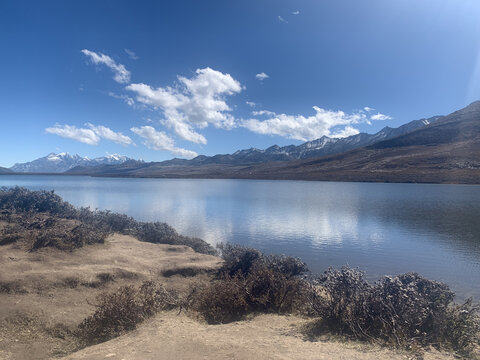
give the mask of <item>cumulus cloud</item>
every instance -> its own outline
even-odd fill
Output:
[[[265,72],[260,72],[262,73],[259,73],[255,75],[256,79],[257,79],[261,81],[265,80],[265,79],[269,78],[269,74],[268,76]]]
[[[128,137],[119,132],[115,132],[109,128],[104,126],[96,126],[87,122],[86,126],[89,128],[77,128],[76,126],[68,125],[63,125],[57,124],[51,127],[45,129],[46,133],[54,134],[66,138],[71,139],[90,145],[97,145],[102,138],[113,141],[124,146],[134,144],[132,140]]]
[[[173,139],[164,132],[157,130],[151,126],[143,126],[141,127],[132,127],[130,130],[139,136],[146,140],[142,143],[147,147],[154,150],[163,150],[168,151],[178,156],[188,158],[192,158],[197,156],[196,152],[181,148],[176,147]]]
[[[92,145],[96,145],[100,141],[100,137],[91,129],[84,129],[69,125],[61,125],[57,124],[53,127],[45,128],[46,133],[54,134],[66,138],[71,139],[87,144]]]
[[[184,139],[196,143],[207,144],[206,138],[194,130],[206,128],[210,125],[215,127],[228,130],[235,127],[235,118],[229,113],[231,109],[226,102],[225,97],[241,92],[242,88],[240,83],[229,74],[225,74],[207,67],[203,69],[197,69],[194,77],[188,78],[179,76],[177,87],[162,87],[154,88],[145,84],[129,84],[126,89],[135,93],[137,101],[162,111],[164,116],[162,124],[171,129],[179,136]]]
[[[101,53],[97,53],[86,49],[80,51],[85,55],[90,58],[91,61],[95,64],[104,64],[113,71],[114,75],[114,80],[119,83],[126,83],[130,82],[130,72],[126,69],[124,65],[118,64],[110,57],[106,55]]]
[[[127,55],[128,55],[131,59],[136,60],[140,58],[135,54],[136,53],[126,48],[124,50]]]
[[[124,135],[120,132],[115,132],[109,128],[101,125],[96,126],[90,123],[85,124],[95,133],[98,137],[113,141],[114,142],[118,144],[126,146],[131,144],[135,145],[130,137]]]
[[[389,120],[393,118],[388,115],[382,114],[381,113],[377,113],[377,114],[371,116],[370,119],[375,121],[382,120]]]
[[[327,110],[314,106],[315,114],[310,116],[296,115],[278,114],[265,110],[253,113],[257,116],[262,115],[268,117],[264,120],[254,119],[249,119],[242,121],[241,126],[259,134],[276,135],[284,137],[304,141],[313,140],[323,136],[334,137],[345,137],[357,134],[360,132],[351,125],[369,122],[367,116],[362,112],[347,114],[342,111],[335,111]]]
[[[279,15],[278,18],[279,21],[284,23],[288,23],[288,21],[286,21],[283,17]]]
[[[301,12],[297,10],[291,13],[294,15],[299,15],[300,13]]]
[[[367,112],[372,112],[370,111],[376,110],[370,107],[367,106],[362,109]]]

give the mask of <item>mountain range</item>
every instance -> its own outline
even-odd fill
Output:
[[[137,164],[128,162],[118,165],[105,165],[89,168],[76,168],[69,171],[73,173],[100,176],[190,178],[238,178],[261,179],[289,179],[347,181],[418,182],[441,183],[480,183],[480,100],[449,115],[414,121],[396,129],[385,128],[375,135],[361,134],[342,139],[321,138],[298,146],[280,147],[275,146],[264,150],[252,149],[240,151],[230,155],[218,155],[211,157],[200,156],[191,160],[172,159],[168,161]]]
[[[99,176],[140,177],[201,178],[303,179],[310,180],[354,181],[433,182],[447,182],[480,183],[480,100],[464,108],[446,116],[435,116],[427,119],[415,120],[397,128],[386,127],[374,134],[362,133],[344,138],[334,138],[324,137],[295,146],[291,145],[282,147],[275,145],[264,150],[252,148],[238,151],[232,154],[222,154],[211,156],[200,155],[190,160],[176,158],[160,162],[146,162],[134,160],[122,155],[113,155],[92,159],[66,153],[56,154],[52,153],[44,157],[28,163],[16,164],[10,169],[0,168],[0,172],[59,173]]]
[[[132,160],[126,156],[115,154],[105,156],[91,159],[77,155],[72,155],[65,153],[51,153],[46,156],[30,162],[22,163],[17,163],[10,168],[11,171],[19,173],[62,173],[78,166],[91,167],[108,164],[111,165],[117,165]]]
[[[362,133],[344,138],[332,138],[324,136],[318,139],[306,142],[298,146],[292,145],[282,147],[274,145],[264,150],[253,148],[238,151],[232,154],[220,154],[212,156],[201,155],[189,160],[177,158],[165,161],[140,164],[136,164],[132,162],[118,166],[98,166],[94,168],[80,165],[68,172],[74,174],[98,174],[106,172],[112,172],[117,174],[130,171],[131,169],[140,168],[182,166],[203,166],[215,164],[230,165],[241,165],[305,159],[318,157],[340,153],[366,146],[410,132],[435,122],[442,118],[440,115],[427,119],[415,120],[397,128],[386,127],[374,134]]]

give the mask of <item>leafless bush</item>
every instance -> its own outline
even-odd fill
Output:
[[[183,277],[193,277],[198,275],[199,274],[206,272],[206,270],[202,268],[196,267],[175,267],[175,268],[163,270],[161,273],[164,277],[170,277],[175,275],[179,275]]]
[[[317,281],[324,292],[324,296],[318,296],[313,303],[316,313],[321,319],[317,325],[333,332],[353,337],[357,339],[384,343],[398,347],[423,346],[434,345],[466,353],[478,337],[479,326],[478,307],[472,305],[470,301],[460,306],[453,304],[454,295],[445,284],[426,279],[415,273],[402,274],[395,277],[385,277],[374,285],[368,284],[362,272],[348,267],[339,269],[328,269]]]
[[[1,293],[12,294],[24,294],[28,292],[24,287],[19,280],[15,280],[13,281],[0,281],[0,295]]]
[[[8,188],[4,187],[0,188],[0,209],[12,210],[18,212],[47,212],[51,214],[60,214],[65,217],[69,218],[73,216],[76,211],[74,207],[67,202],[63,201],[61,197],[57,195],[52,191],[31,191],[17,186],[13,188]]]
[[[87,245],[98,243],[103,243],[108,234],[101,230],[90,225],[81,223],[80,225],[76,226],[72,229],[58,226],[52,226],[41,230],[36,233],[31,249],[36,250],[47,247],[52,247],[64,250],[72,250]]]
[[[124,286],[112,293],[99,295],[97,308],[94,314],[88,317],[80,324],[76,333],[82,342],[86,345],[96,344],[107,340],[117,336],[127,331],[135,329],[138,324],[158,311],[170,309],[178,305],[178,299],[175,294],[166,290],[161,286],[152,282],[144,282],[138,289],[132,286]]]
[[[238,274],[231,277],[225,274],[223,279],[214,281],[206,287],[202,289],[195,289],[192,298],[190,306],[201,314],[209,324],[213,324],[226,323],[242,319],[246,314],[250,312],[250,307],[248,301],[248,295],[245,286],[245,279],[242,275]]]
[[[255,263],[256,262],[263,258],[263,254],[256,249],[228,243],[226,244],[220,244],[216,246],[220,251],[221,256],[224,261],[224,263],[220,271],[226,273],[230,276],[233,276],[238,273],[244,276],[248,275],[248,274]]]
[[[219,246],[225,263],[219,272],[218,278],[205,288],[196,292],[192,303],[193,308],[200,312],[209,323],[224,323],[239,320],[249,313],[259,312],[290,313],[301,309],[304,305],[305,297],[312,287],[298,276],[308,271],[304,263],[295,258],[284,256],[266,256],[257,250],[236,245],[227,244]]]

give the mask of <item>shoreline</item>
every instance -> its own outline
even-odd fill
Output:
[[[9,176],[47,176],[78,177],[101,178],[136,179],[156,179],[175,180],[179,179],[184,180],[233,180],[256,181],[284,181],[307,182],[347,183],[383,184],[404,184],[427,185],[457,185],[480,186],[480,176],[476,182],[453,182],[447,181],[441,182],[419,181],[399,181],[370,180],[362,179],[356,180],[350,179],[346,180],[334,179],[320,179],[296,178],[242,177],[200,176],[147,176],[109,175],[76,174],[64,173],[1,173],[0,176],[6,175]]]

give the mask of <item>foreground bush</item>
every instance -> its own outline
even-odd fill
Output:
[[[219,271],[218,278],[205,288],[195,290],[192,302],[192,307],[204,316],[207,322],[214,324],[219,323],[225,323],[238,320],[253,312],[289,313],[300,310],[304,305],[306,295],[310,288],[307,282],[299,277],[308,271],[306,265],[298,259],[285,256],[266,256],[257,250],[237,245],[226,244],[220,246],[221,253],[224,260],[224,265]]]
[[[479,306],[473,306],[470,300],[460,306],[453,303],[454,295],[445,284],[426,279],[415,273],[402,274],[395,277],[385,277],[372,286],[365,280],[364,273],[348,267],[343,267],[339,269],[329,269],[316,280],[323,292],[323,296],[316,295],[312,303],[316,313],[321,319],[317,326],[332,332],[351,336],[356,339],[372,341],[401,347],[438,345],[464,353],[468,353],[477,341],[480,322],[478,315]]]
[[[172,309],[178,305],[178,299],[175,294],[166,290],[161,286],[152,282],[148,281],[142,284],[138,289],[132,286],[124,286],[112,293],[100,295],[95,313],[84,320],[79,326],[76,334],[84,345],[91,345],[105,341],[120,335],[128,331],[135,329],[137,325],[147,318],[159,311]]]

